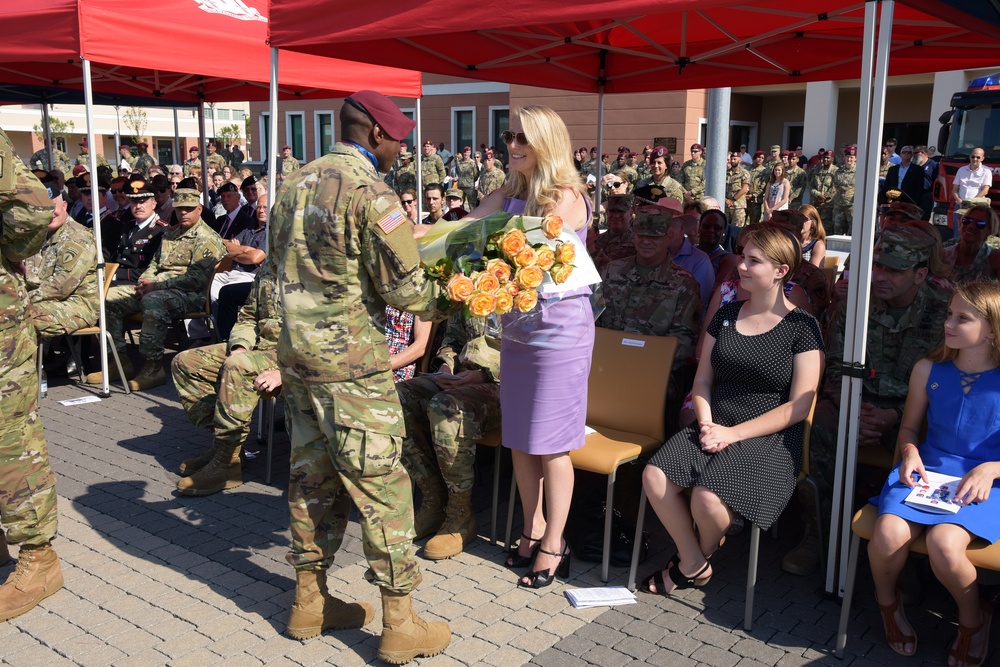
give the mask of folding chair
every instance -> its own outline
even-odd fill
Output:
[[[281,393],[280,387],[274,394],[269,396],[261,395],[258,401],[258,413],[257,436],[258,442],[263,442],[263,431],[266,422],[267,433],[265,461],[266,465],[265,474],[265,483],[270,485],[272,477],[273,451],[276,403]]]

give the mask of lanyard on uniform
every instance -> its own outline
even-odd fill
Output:
[[[352,141],[345,141],[344,143],[351,146],[355,147],[357,149],[372,162],[376,172],[379,172],[379,166],[378,161],[375,155],[368,150],[356,143]]]

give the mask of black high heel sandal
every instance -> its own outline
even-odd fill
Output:
[[[701,577],[711,567],[711,563],[707,558],[705,565],[697,572],[690,576],[684,575],[679,568],[679,560],[675,554],[668,562],[665,568],[668,573],[670,579],[676,587],[667,593],[661,569],[657,569],[654,573],[645,578],[640,585],[640,590],[645,593],[655,595],[666,596],[674,591],[706,586],[710,582],[712,575]],[[657,589],[651,591],[651,585]]]
[[[534,538],[522,532],[522,539],[532,542],[538,542],[531,550],[531,553],[527,556],[521,555],[518,551],[518,547],[511,548],[508,552],[508,556],[505,562],[506,567],[512,569],[518,569],[528,567],[533,563],[541,544],[541,538]]]
[[[530,583],[524,583],[523,578],[518,580],[518,587],[527,587],[537,589],[545,587],[553,583],[554,579],[558,577],[566,580],[569,576],[570,566],[570,553],[568,545],[562,553],[556,553],[541,549],[539,544],[538,552],[548,555],[561,558],[553,576],[550,569],[529,571],[524,577],[529,579]]]

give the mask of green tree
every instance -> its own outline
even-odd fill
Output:
[[[216,136],[216,141],[228,147],[237,139],[241,137],[241,130],[238,124],[232,124],[219,129]]]
[[[148,121],[147,114],[143,108],[139,107],[131,106],[122,115],[122,122],[131,133],[134,142],[141,141],[148,125]]]
[[[69,134],[73,134],[75,126],[73,121],[63,121],[53,116],[49,116],[49,128],[50,134],[53,139],[60,137],[64,138]],[[37,139],[44,145],[45,140],[44,129],[40,123],[33,125],[33,128]]]

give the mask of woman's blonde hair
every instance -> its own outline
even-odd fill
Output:
[[[802,254],[800,242],[795,236],[776,225],[763,225],[748,232],[743,240],[743,247],[751,243],[758,247],[767,259],[776,266],[787,265],[788,270],[782,279],[782,283],[787,283],[798,269],[802,260]]]
[[[961,296],[986,322],[994,336],[990,346],[990,356],[994,362],[1000,364],[1000,283],[990,280],[978,280],[957,285],[949,303],[949,308],[956,297]],[[958,356],[959,350],[948,347],[943,344],[927,357],[933,361],[938,362],[953,360]]]
[[[526,200],[525,214],[535,216],[545,215],[561,201],[564,190],[568,189],[586,197],[586,191],[572,158],[573,150],[567,128],[558,114],[548,107],[530,105],[515,110],[515,115],[520,118],[524,133],[535,153],[536,161],[534,172],[530,181],[521,173],[511,170],[505,191],[508,196]]]
[[[982,211],[986,213],[987,219],[986,219],[989,235],[995,236],[998,232],[998,217],[991,205],[983,204],[978,204],[971,207],[965,213],[966,216],[975,211]]]
[[[798,211],[809,219],[812,223],[810,235],[812,239],[825,241],[826,237],[826,232],[819,213],[815,207],[809,204],[806,204],[799,207]]]

